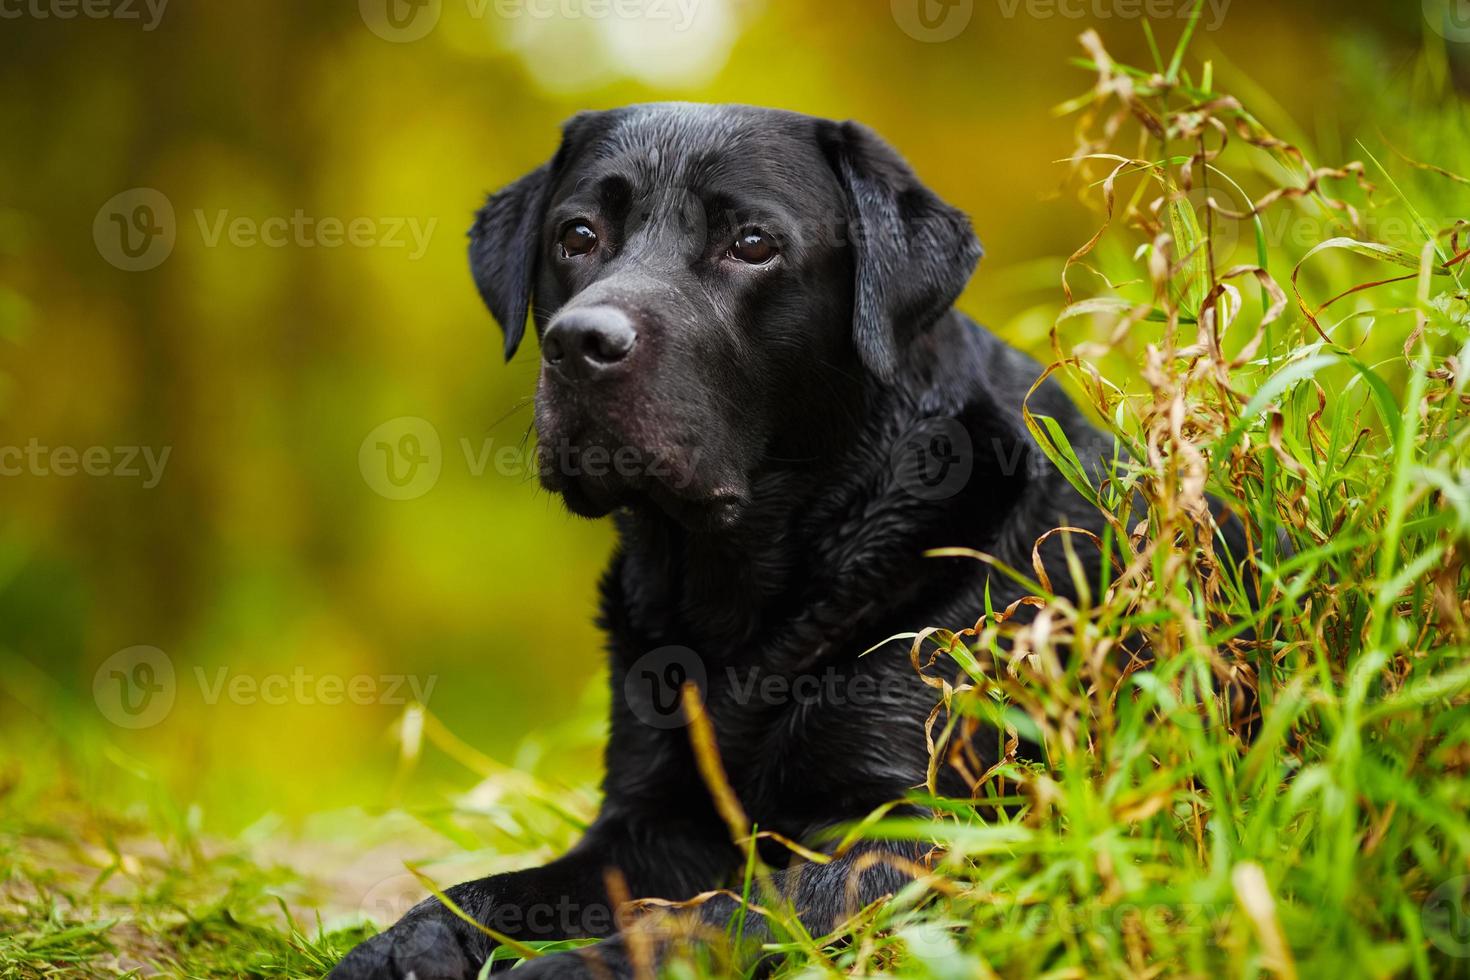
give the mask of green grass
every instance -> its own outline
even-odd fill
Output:
[[[1465,564],[1470,552],[1470,306],[1467,301],[1470,200],[1470,113],[1450,88],[1443,47],[1427,46],[1412,73],[1361,93],[1384,128],[1352,140],[1327,132],[1331,161],[1270,135],[1288,128],[1241,79],[1238,103],[1216,84],[1229,73],[1191,53],[1189,32],[1142,69],[1115,64],[1093,37],[1080,63],[1098,86],[1065,108],[1079,120],[1071,186],[1098,210],[1100,235],[1059,268],[1052,341],[1058,373],[1115,431],[1130,460],[1098,484],[1044,418],[1032,430],[1066,473],[1112,517],[1098,545],[1109,558],[1107,581],[1024,626],[991,609],[975,623],[915,624],[921,654],[949,667],[951,718],[940,752],[966,732],[1005,749],[1000,765],[973,771],[976,800],[933,800],[934,820],[897,822],[877,813],[862,835],[932,843],[932,861],[894,902],[865,910],[834,937],[811,937],[762,890],[758,865],[733,886],[773,912],[780,975],[1030,976],[1434,976],[1470,974],[1470,613]],[[271,827],[225,842],[207,840],[128,763],[95,746],[40,744],[0,777],[0,977],[125,974],[134,968],[190,976],[317,976],[371,927],[361,893],[317,881],[309,832],[295,859],[271,859]],[[461,863],[516,865],[542,860],[574,838],[593,806],[589,794],[491,764],[428,720],[425,751],[447,751],[481,782],[453,809],[411,808],[432,881],[449,885]],[[1256,556],[1226,555],[1204,504],[1206,492],[1224,500],[1256,544]],[[382,839],[382,823],[361,815],[318,827],[316,842]],[[717,973],[718,942],[672,971]],[[1151,667],[1130,662],[1122,643],[1141,634],[1156,653]],[[150,799],[148,806],[98,803],[96,782],[115,784],[101,799]],[[1040,760],[1018,755],[1018,736],[1042,745]]]
[[[8,812],[0,831],[0,977],[77,976],[321,977],[354,943],[372,933],[364,924],[326,934],[317,922],[307,926],[286,903],[301,894],[299,875],[284,867],[264,868],[239,845],[220,846],[122,815],[88,812],[91,806],[75,798],[50,797],[30,800],[22,813]],[[36,810],[54,815],[43,823],[32,818]]]

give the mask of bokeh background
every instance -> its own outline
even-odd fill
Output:
[[[404,765],[405,701],[418,687],[434,720],[490,758],[581,782],[596,778],[604,686],[600,638],[592,625],[596,579],[612,544],[608,527],[569,518],[526,472],[535,347],[502,365],[500,334],[480,305],[466,271],[464,232],[483,196],[549,157],[562,119],[580,109],[666,99],[751,102],[868,122],[897,145],[932,186],[972,215],[988,253],[961,305],[1014,343],[1040,353],[1060,300],[1060,260],[1092,233],[1097,219],[1062,191],[1074,122],[1052,110],[1089,87],[1076,35],[1094,26],[1118,55],[1148,60],[1139,14],[1149,10],[1166,49],[1183,29],[1186,0],[864,0],[840,4],[778,0],[260,0],[249,3],[12,0],[0,11],[0,455],[0,585],[0,770],[51,758],[86,795],[156,792],[192,804],[189,820],[230,832],[272,814],[290,822],[323,810],[438,799],[468,783],[463,766],[432,746]],[[1273,131],[1314,144],[1323,163],[1359,157],[1353,139],[1391,117],[1375,100],[1425,43],[1466,22],[1428,16],[1418,0],[1218,0],[1206,7],[1194,47],[1228,90],[1249,94]],[[399,447],[408,435],[431,461],[401,488],[386,478],[378,442]],[[1451,68],[1464,78],[1469,30],[1451,44]]]

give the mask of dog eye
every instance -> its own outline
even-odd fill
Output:
[[[585,255],[595,247],[598,241],[598,236],[586,222],[578,221],[569,225],[564,231],[560,240],[560,245],[565,257],[572,257]]]
[[[760,265],[769,262],[775,255],[777,251],[775,244],[770,237],[758,229],[754,229],[742,233],[731,246],[729,253],[732,257],[749,264]]]

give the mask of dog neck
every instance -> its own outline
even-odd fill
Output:
[[[892,615],[922,591],[932,602],[934,589],[965,587],[951,564],[924,557],[927,548],[978,544],[986,523],[998,523],[1019,497],[1025,467],[1003,479],[980,469],[951,495],[915,495],[895,471],[895,447],[930,419],[948,419],[964,427],[975,444],[989,446],[998,435],[1019,446],[1019,427],[974,380],[980,376],[974,361],[982,354],[961,331],[979,332],[967,321],[947,316],[946,335],[935,339],[945,356],[907,366],[895,384],[865,383],[859,424],[810,463],[771,463],[752,476],[750,499],[737,521],[726,527],[693,529],[654,507],[634,507],[616,514],[620,545],[605,582],[605,621],[636,632],[638,645],[686,645],[731,658],[803,663],[824,658],[838,649],[852,656],[851,636],[871,636],[875,616]]]

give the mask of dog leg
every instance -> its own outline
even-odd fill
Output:
[[[484,878],[448,889],[445,894],[462,912],[499,933],[517,941],[549,941],[569,938],[611,936],[617,927],[606,885],[610,871],[621,875],[633,895],[681,899],[718,884],[738,863],[739,853],[724,839],[690,828],[638,824],[604,814],[568,855],[541,867]],[[355,948],[329,975],[333,980],[473,980],[496,944],[490,937],[449,910],[438,898],[427,899],[409,911],[396,925]]]
[[[919,845],[892,844],[862,844],[826,864],[804,862],[771,873],[771,883],[780,897],[791,904],[808,933],[817,938],[827,934],[871,902],[894,894],[912,880],[923,850]],[[556,953],[522,965],[514,974],[527,980],[562,978],[581,980],[627,980],[642,972],[635,968],[637,945],[642,942],[641,955],[652,961],[653,972],[657,974],[657,962],[667,958],[673,930],[661,928],[656,922],[635,925],[641,936],[617,935],[579,950]],[[722,931],[728,935],[741,903],[723,893],[696,907],[699,924],[706,931]],[[759,956],[759,945],[771,938],[771,929],[762,915],[750,909],[743,924],[741,948],[734,952],[752,962]],[[751,904],[763,905],[769,900],[753,893]]]

